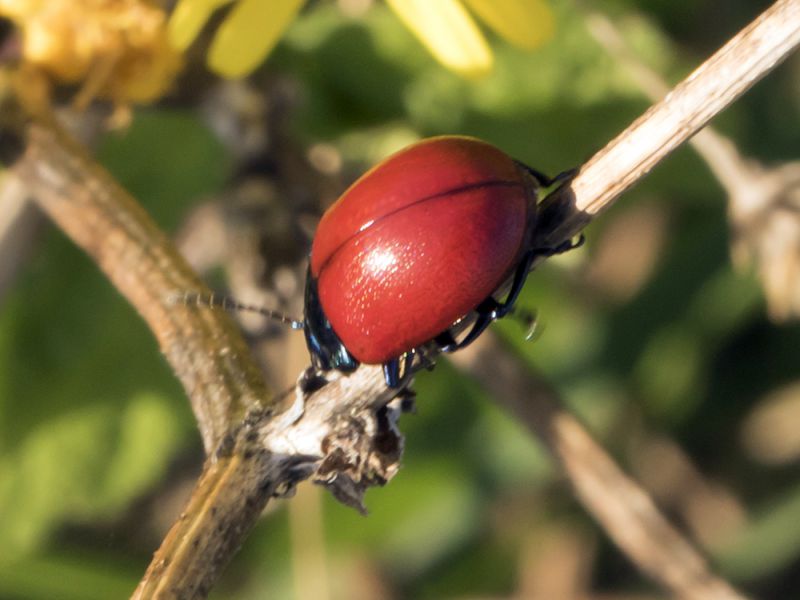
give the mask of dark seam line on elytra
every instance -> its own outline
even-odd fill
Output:
[[[521,183],[506,181],[491,181],[471,184],[458,188],[454,188],[449,190],[428,196],[385,214],[377,219],[373,220],[370,226],[386,218],[403,211],[422,202],[433,200],[451,194],[459,194],[464,192],[482,188],[499,187],[523,187]],[[368,229],[362,226],[357,233],[347,238],[330,253],[328,258],[320,267],[319,272],[321,273],[327,265],[341,249],[346,243],[356,238]]]

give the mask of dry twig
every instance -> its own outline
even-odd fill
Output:
[[[728,210],[733,231],[732,252],[735,264],[741,268],[755,267],[763,285],[771,318],[780,321],[800,317],[800,209],[800,161],[768,167],[743,156],[732,141],[711,127],[707,127],[692,138],[690,143],[707,164],[728,195]],[[657,101],[669,92],[669,88],[660,75],[642,63],[629,49],[614,24],[604,15],[593,12],[586,17],[590,32],[600,44],[631,72],[634,80],[651,100]]]
[[[242,337],[225,312],[202,307],[174,304],[170,299],[181,290],[207,291],[142,208],[47,114],[31,114],[8,89],[0,90],[0,160],[57,225],[91,256],[121,293],[135,306],[155,334],[162,351],[189,395],[209,459],[189,504],[162,544],[134,597],[141,598],[204,597],[271,497],[291,492],[294,482],[312,476],[344,501],[359,508],[365,487],[386,482],[397,469],[403,440],[394,431],[394,421],[402,403],[386,407],[396,392],[385,388],[380,367],[363,368],[351,378],[332,376],[322,391],[305,393],[300,404],[270,395]]]
[[[642,571],[680,598],[687,600],[742,600],[742,596],[726,582],[712,573],[705,558],[667,521],[641,486],[629,478],[572,414],[563,408],[556,392],[535,376],[498,343],[496,336],[485,335],[463,351],[452,356],[452,361],[467,373],[476,377],[483,387],[535,435],[559,461],[582,503],[597,520],[613,540]]]
[[[395,471],[403,442],[392,426],[401,403],[385,408],[391,398],[376,367],[362,367],[349,378],[333,373],[329,383],[317,391],[298,395],[291,411],[278,410],[278,400],[271,400],[239,334],[224,312],[170,305],[168,299],[177,290],[204,289],[142,209],[65,134],[47,116],[33,115],[5,90],[0,90],[0,157],[50,217],[92,257],[148,323],[190,397],[209,458],[186,511],[170,531],[137,590],[136,598],[204,597],[270,497],[288,490],[298,478],[312,475],[345,500],[357,505],[366,485],[384,483]],[[583,167],[571,184],[546,200],[540,233],[542,244],[552,247],[575,234],[653,166],[784,58],[800,41],[800,0],[781,0]],[[610,487],[606,483],[615,467],[603,453],[595,462],[567,462],[565,448],[591,440],[575,421],[561,420],[559,427],[543,427],[544,439],[563,463],[584,500],[622,493],[627,501],[607,504],[624,513],[626,527],[642,526],[640,508],[647,498],[631,481]],[[622,531],[610,530],[647,572],[668,571],[660,580],[678,594],[704,577],[720,599],[734,597],[725,585],[714,580],[702,563],[690,558],[666,565],[658,562],[677,558],[670,554],[634,554]],[[682,551],[692,548],[676,534],[670,539]],[[614,528],[620,525],[597,512],[599,520]]]
[[[547,220],[541,236],[543,248],[573,236],[605,209],[620,195],[681,144],[693,136],[711,119],[734,101],[790,54],[800,42],[800,3],[796,0],[779,0],[699,67],[624,131],[584,164],[570,186],[563,188],[548,198],[545,209]]]

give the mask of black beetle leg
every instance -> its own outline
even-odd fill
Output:
[[[441,349],[445,352],[453,352],[467,346],[471,343],[484,332],[494,319],[492,315],[495,309],[491,309],[490,312],[484,313],[480,312],[480,307],[478,308],[479,315],[475,323],[465,338],[453,346]]]
[[[525,255],[517,267],[511,287],[507,296],[503,303],[495,303],[497,306],[492,315],[493,319],[502,318],[511,311],[524,285],[531,268],[536,253],[528,251]]]
[[[383,369],[386,385],[391,388],[399,387],[400,372],[399,374],[400,366],[400,360],[398,357],[397,359],[393,359],[383,364]]]
[[[502,310],[502,305],[496,302],[493,298],[489,297],[480,304],[475,310],[478,315],[468,334],[458,343],[449,331],[445,332],[436,338],[437,344],[439,342],[441,351],[447,353],[454,352],[467,346],[483,333],[486,329],[497,317],[498,311]]]
[[[572,168],[566,170],[559,173],[554,177],[550,181],[550,186],[561,185],[573,179],[579,172],[579,168]]]
[[[585,237],[582,233],[576,241],[569,240],[553,248],[538,248],[527,252],[518,265],[508,294],[503,302],[498,302],[491,296],[486,299],[475,309],[479,315],[469,332],[463,340],[456,342],[451,333],[447,331],[437,336],[436,341],[440,346],[443,352],[453,352],[465,347],[475,340],[488,326],[491,322],[507,315],[512,311],[529,273],[535,259],[540,256],[550,256],[561,253],[580,247],[585,241]],[[574,173],[568,171],[566,177],[571,177]]]
[[[446,330],[438,335],[434,340],[435,343],[440,350],[444,352],[448,352],[451,347],[458,345],[453,335],[450,330]]]
[[[550,177],[539,171],[519,161],[515,161],[520,166],[527,171],[542,188],[548,188],[553,186],[562,184],[574,178],[577,174],[579,170],[578,168],[569,169],[558,174],[554,177]]]
[[[524,284],[533,261],[536,256],[536,252],[527,252],[517,267],[508,295],[504,302],[500,303],[490,296],[475,308],[478,315],[476,320],[469,332],[463,340],[456,342],[449,330],[436,337],[436,343],[440,345],[442,352],[453,352],[467,346],[483,333],[488,326],[495,320],[503,317],[511,311]]]
[[[419,358],[419,368],[431,372],[436,365],[436,362],[430,356],[429,348],[425,346],[420,346],[419,348],[415,348],[414,352]],[[434,340],[441,352],[442,344],[439,344],[439,340],[440,336],[436,336]],[[449,336],[450,343],[456,343],[452,341],[453,337]]]
[[[319,298],[316,279],[312,276],[309,264],[306,280],[304,320],[304,332],[311,357],[312,363],[317,370],[326,371],[334,368],[343,372],[352,372],[359,366],[359,362],[349,352],[333,329],[324,312]]]
[[[419,357],[419,363],[421,367],[429,371],[435,367],[435,363],[433,359],[429,356],[427,350],[423,347],[417,348],[417,354]]]
[[[416,353],[415,349],[405,353],[405,357],[403,369],[403,379],[409,379],[413,373],[413,368],[412,370],[414,360]]]
[[[577,240],[569,239],[554,247],[546,247],[538,248],[533,252],[537,256],[541,256],[548,257],[563,253],[580,247],[584,245],[586,239],[584,234],[580,233]]]
[[[530,174],[533,178],[542,188],[546,188],[550,187],[554,183],[554,179],[535,169],[519,161],[515,161],[517,164]]]
[[[484,301],[476,310],[478,316],[466,336],[462,341],[458,342],[449,329],[438,335],[434,340],[439,348],[441,352],[447,353],[454,352],[464,347],[470,343],[484,331],[493,320],[490,314],[494,309],[496,302],[489,308],[484,306],[488,301]]]
[[[416,351],[412,350],[383,364],[384,378],[387,386],[391,388],[399,388],[404,387],[410,380],[413,373],[412,367]],[[401,369],[401,361],[402,363],[402,372]]]

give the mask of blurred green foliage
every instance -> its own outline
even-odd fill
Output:
[[[588,249],[549,262],[531,277],[520,304],[538,311],[544,330],[536,343],[523,342],[523,327],[512,321],[496,324],[509,345],[562,391],[570,405],[625,465],[636,465],[631,438],[654,432],[674,438],[702,473],[739,499],[749,518],[707,549],[728,577],[762,598],[790,598],[800,591],[800,495],[797,460],[779,465],[760,464],[742,448],[741,424],[767,392],[799,378],[800,327],[769,324],[756,282],[730,269],[724,193],[697,156],[684,147],[588,229]],[[168,475],[188,454],[201,461],[201,449],[187,401],[142,322],[95,269],[60,233],[48,230],[0,310],[0,599],[122,598],[133,589],[158,541],[146,502],[170,487]],[[581,163],[648,107],[630,77],[587,35],[581,15],[571,3],[554,2],[560,20],[557,39],[536,53],[523,53],[497,42],[497,70],[483,81],[467,82],[439,67],[380,3],[359,18],[344,17],[332,3],[312,3],[265,66],[296,81],[303,99],[290,124],[299,143],[329,142],[339,149],[349,168],[362,169],[416,137],[455,132],[482,137],[544,172],[555,173]],[[512,595],[523,575],[522,548],[544,542],[551,527],[579,528],[590,546],[600,537],[535,439],[445,362],[418,378],[419,414],[402,419],[408,445],[403,470],[387,488],[368,494],[369,518],[322,499],[328,576],[335,598],[377,598],[370,577],[387,582],[393,597],[429,598]],[[98,157],[170,232],[195,203],[223,188],[232,160],[194,112],[178,107],[140,111],[127,134],[105,138]],[[608,6],[642,58],[675,82],[768,3],[707,1],[699,2],[616,2]],[[716,122],[749,154],[767,163],[796,159],[799,71],[797,61],[776,71]],[[284,502],[265,516],[215,593],[216,598],[293,598],[292,564],[305,542],[292,536]],[[663,214],[664,243],[657,248],[650,267],[627,298],[615,298],[585,275],[607,229],[644,203]],[[606,542],[594,549],[591,588],[616,591],[653,590]]]

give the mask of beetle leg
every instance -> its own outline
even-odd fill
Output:
[[[334,368],[344,372],[352,372],[359,366],[359,362],[350,354],[333,329],[322,308],[317,289],[317,281],[311,274],[309,265],[306,280],[304,320],[304,333],[314,367],[323,372]]]
[[[443,349],[446,352],[452,352],[466,347],[485,331],[488,326],[495,320],[491,312],[486,313],[480,313],[474,325],[466,337],[451,348]]]
[[[435,362],[429,355],[428,351],[425,347],[421,347],[415,350],[419,357],[419,361],[420,367],[430,371],[435,367]]]
[[[536,251],[528,251],[525,255],[517,267],[511,287],[508,294],[503,302],[499,303],[490,297],[496,306],[491,314],[492,320],[501,318],[508,314],[512,309],[524,285],[532,265],[537,253]]]
[[[535,259],[539,256],[552,256],[581,246],[585,241],[585,237],[582,233],[577,241],[569,240],[553,248],[539,248],[526,253],[516,269],[510,289],[504,301],[499,302],[490,296],[475,308],[478,317],[467,335],[460,341],[456,341],[449,330],[442,333],[435,340],[442,352],[453,352],[467,346],[473,341],[495,320],[502,318],[512,311],[529,273]]]
[[[403,388],[409,383],[413,373],[412,366],[416,351],[412,350],[402,355],[383,364],[384,378],[387,386],[391,388]],[[401,361],[402,363],[402,371],[401,368]]]
[[[450,331],[446,331],[436,337],[436,341],[440,346],[441,351],[447,353],[454,352],[465,347],[475,340],[497,317],[493,316],[500,305],[494,299],[490,297],[480,304],[476,309],[477,317],[468,334],[460,341],[455,340],[455,339]]]
[[[439,346],[442,352],[454,352],[467,346],[480,336],[493,321],[505,316],[512,310],[526,279],[537,252],[531,251],[525,254],[516,269],[510,289],[506,298],[503,302],[499,302],[490,296],[478,305],[475,310],[477,317],[468,334],[460,341],[456,341],[449,330],[444,332],[434,339]]]
[[[534,261],[539,256],[550,256],[568,251],[583,245],[585,238],[582,233],[577,241],[569,240],[553,248],[539,248],[526,252],[516,269],[509,292],[504,301],[499,302],[490,296],[476,307],[477,318],[469,332],[461,341],[457,341],[449,330],[438,335],[435,340],[441,351],[448,353],[456,351],[465,347],[475,340],[492,322],[507,315],[512,310],[521,291]]]
[[[576,168],[569,169],[558,174],[554,177],[550,177],[539,171],[519,161],[515,161],[518,165],[528,172],[539,185],[543,188],[548,188],[558,184],[562,184],[572,179],[578,173],[578,169]]]
[[[579,168],[575,167],[575,168],[568,169],[559,173],[554,177],[550,181],[550,186],[559,185],[559,186],[573,179],[579,172]]]
[[[514,162],[532,176],[535,181],[543,188],[547,188],[551,186],[554,180],[554,179],[520,161],[514,161]]]
[[[391,388],[399,387],[399,359],[393,359],[383,364],[383,369],[386,385]]]
[[[504,301],[500,303],[491,296],[486,299],[475,309],[478,315],[476,320],[469,332],[462,341],[456,341],[450,331],[445,331],[435,339],[442,352],[452,352],[464,348],[477,338],[493,321],[503,317],[511,312],[522,289],[534,261],[539,256],[550,256],[568,251],[582,246],[585,241],[585,236],[581,233],[577,241],[569,240],[553,248],[539,248],[526,253],[516,269],[510,289]],[[567,176],[571,177],[573,173],[569,172]]]
[[[416,354],[416,350],[411,350],[405,354],[403,373],[404,379],[409,379],[413,374],[413,370],[412,368],[414,359]]]
[[[450,330],[446,330],[434,338],[434,341],[441,351],[448,352],[448,348],[457,344],[456,340]]]
[[[538,248],[533,251],[535,255],[540,256],[548,257],[563,253],[580,247],[584,245],[586,239],[584,234],[580,233],[577,240],[569,239],[554,247],[546,247]]]
[[[478,312],[478,316],[475,321],[471,326],[468,333],[462,341],[458,342],[450,329],[447,330],[438,335],[434,340],[440,351],[446,353],[453,352],[462,348],[477,337],[491,322],[487,314]]]

